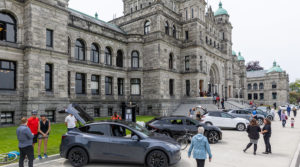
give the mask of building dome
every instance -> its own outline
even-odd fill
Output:
[[[238,59],[240,61],[245,61],[244,57],[241,55],[241,52],[239,52]]]
[[[233,56],[237,56],[236,52],[233,50],[232,49],[232,54]]]
[[[229,16],[228,11],[227,13],[227,9],[226,11],[222,6],[222,2],[219,3],[219,8],[214,14],[214,16],[226,15]]]
[[[273,67],[270,69],[269,69],[267,73],[278,72],[280,73],[284,71],[282,69],[276,62],[275,60],[273,63]]]

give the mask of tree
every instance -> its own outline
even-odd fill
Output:
[[[296,80],[295,82],[290,83],[290,91],[291,89],[290,95],[290,99],[289,99],[291,104],[298,104],[300,101],[300,80]]]
[[[295,82],[290,83],[290,90],[295,92],[300,93],[300,80],[296,80]]]
[[[260,62],[258,61],[250,61],[252,62],[248,62],[246,66],[246,70],[249,71],[257,71],[264,70],[264,68],[260,66]]]

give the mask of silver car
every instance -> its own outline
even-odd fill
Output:
[[[247,110],[239,109],[237,110],[232,110],[228,111],[228,115],[229,114],[236,117],[243,118],[250,121],[252,120],[251,111]],[[263,115],[257,114],[258,120],[257,120],[259,124],[259,125],[263,125],[263,121],[265,117]]]

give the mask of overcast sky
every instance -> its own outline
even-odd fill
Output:
[[[246,62],[254,60],[258,60],[265,69],[271,68],[274,60],[276,60],[279,64],[290,76],[290,80],[292,83],[296,79],[300,79],[300,16],[300,12],[299,8],[300,4],[300,0],[222,0],[223,4],[223,8],[227,10],[230,15],[230,20],[233,26],[233,48],[236,52],[241,51],[246,60]],[[123,5],[122,0],[70,0],[69,7],[75,9],[93,16],[96,12],[99,14],[99,18],[105,21],[113,20],[113,15],[116,14],[118,18],[123,15]],[[218,7],[219,0],[209,0],[209,3],[215,11]]]

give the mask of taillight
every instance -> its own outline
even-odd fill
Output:
[[[66,138],[68,136],[63,135],[62,138],[62,140]]]

